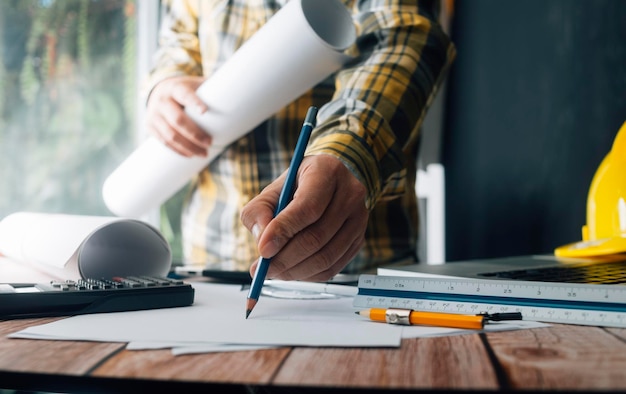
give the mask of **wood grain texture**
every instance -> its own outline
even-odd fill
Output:
[[[552,327],[487,334],[488,342],[507,377],[508,383],[512,389],[547,390],[553,389],[566,390],[594,390],[599,389],[626,390],[626,346],[625,339],[626,329],[614,329],[608,330],[604,328],[554,324]]]
[[[93,372],[93,376],[105,377],[145,378],[163,380],[178,380],[246,384],[266,384],[270,382],[273,376],[289,353],[290,348],[280,348],[252,351],[230,352],[173,356],[170,350],[149,350],[123,351],[109,359]]]
[[[24,319],[0,322],[0,370],[4,371],[21,372],[52,373],[62,373],[70,375],[82,375],[87,373],[101,361],[123,348],[126,344],[116,343],[107,343],[41,340],[13,339],[5,337],[11,333],[16,332],[36,324],[42,324],[56,320],[52,319]]]
[[[125,344],[92,342],[10,339],[5,336],[35,324],[43,324],[57,319],[24,319],[0,322],[0,373],[10,377],[10,373],[48,374],[48,378],[56,376],[55,383],[59,388],[71,377],[116,379],[113,383],[151,382],[152,386],[174,382],[207,384],[208,388],[220,384],[231,384],[235,387],[287,388],[362,388],[396,390],[571,390],[626,391],[626,329],[553,324],[547,328],[430,338],[404,339],[400,348],[286,348],[250,351],[173,356],[169,350],[124,351]],[[90,381],[81,381],[89,388]],[[92,384],[102,384],[101,379]]]
[[[478,334],[433,338],[404,339],[400,349],[345,349],[297,348],[293,350],[277,375],[274,383],[281,385],[286,384],[290,385],[377,388],[402,389],[410,388],[419,389],[449,389],[453,388],[474,389],[498,389],[498,384],[495,372]]]

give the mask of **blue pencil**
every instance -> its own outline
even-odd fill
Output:
[[[274,218],[284,209],[291,200],[293,196],[296,177],[301,163],[312,131],[316,124],[317,108],[312,105],[308,110],[300,133],[288,171],[285,182],[281,191],[277,205],[274,214]],[[260,258],[255,274],[252,280],[250,289],[247,297],[246,312],[246,320],[250,314],[258,301],[263,284],[265,280],[271,259],[264,258]]]

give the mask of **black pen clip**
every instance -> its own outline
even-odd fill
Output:
[[[481,313],[477,315],[482,316],[483,316],[485,320],[490,321],[499,321],[518,320],[522,320],[522,316],[521,312],[510,312],[508,313],[495,313],[491,314],[487,313]]]

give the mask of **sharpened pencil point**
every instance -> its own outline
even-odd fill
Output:
[[[250,298],[248,300],[247,298],[246,311],[246,319],[247,319],[254,308],[257,302],[257,300]]]

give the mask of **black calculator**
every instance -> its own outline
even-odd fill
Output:
[[[8,319],[38,317],[65,316],[94,313],[129,311],[151,309],[188,306],[194,303],[194,290],[191,285],[181,280],[164,277],[138,276],[129,276],[104,279],[87,279],[56,281],[48,283],[22,283],[0,284],[0,319]]]

